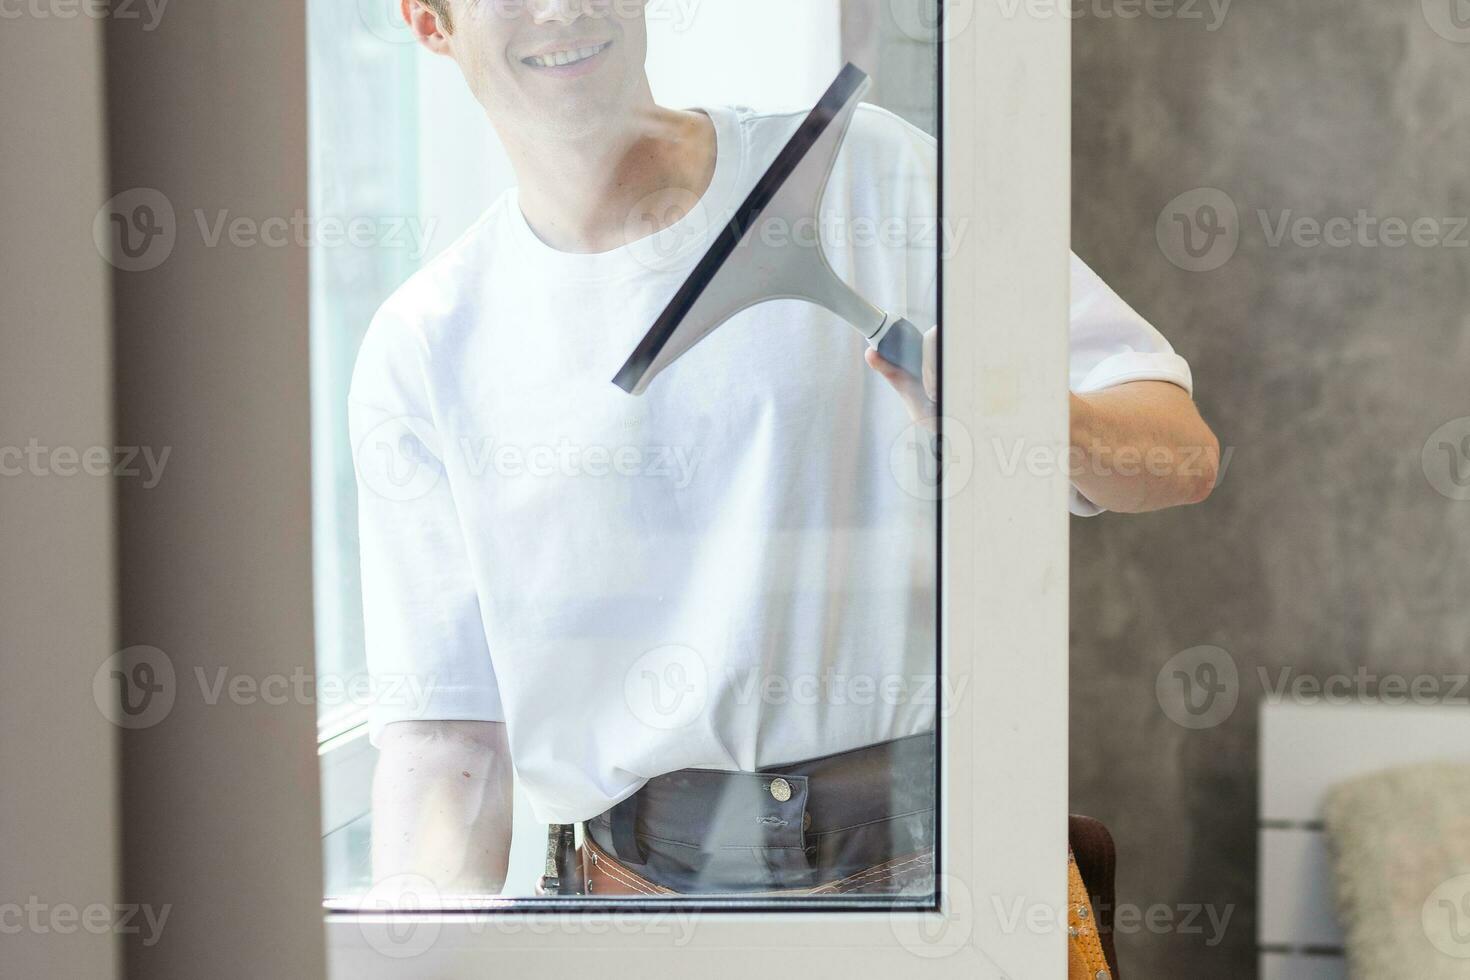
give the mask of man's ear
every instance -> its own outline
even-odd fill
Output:
[[[434,54],[450,55],[448,32],[438,13],[422,0],[400,0],[402,16],[419,42]]]

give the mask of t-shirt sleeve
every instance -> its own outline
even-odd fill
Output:
[[[1071,390],[1082,395],[1137,381],[1162,381],[1172,383],[1193,394],[1192,374],[1188,363],[1176,353],[1163,335],[1116,294],[1098,275],[1074,254],[1071,259],[1070,355],[1069,380]],[[1072,487],[1070,510],[1080,516],[1094,516],[1104,511]]]
[[[349,397],[349,426],[357,482],[362,591],[367,664],[373,683],[370,734],[375,743],[384,725],[405,720],[504,721],[505,717],[487,641],[475,579],[427,387],[427,349],[413,327],[385,310],[376,317],[360,351]]]

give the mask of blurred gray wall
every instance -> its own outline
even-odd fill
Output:
[[[1470,410],[1470,234],[1458,227],[1470,213],[1470,34],[1450,19],[1453,0],[1242,2],[1218,21],[1202,3],[1203,20],[1083,16],[1074,22],[1074,249],[1171,338],[1194,365],[1200,406],[1234,454],[1219,490],[1204,507],[1154,516],[1073,522],[1072,792],[1074,808],[1107,821],[1120,841],[1120,901],[1136,905],[1235,907],[1223,944],[1211,950],[1201,935],[1143,931],[1119,937],[1126,975],[1217,978],[1254,976],[1257,708],[1283,670],[1322,679],[1358,671],[1449,679],[1467,671],[1470,630],[1470,504],[1445,496],[1465,491],[1464,424],[1433,440],[1425,467],[1420,458],[1432,433]],[[1226,649],[1239,671],[1239,704],[1218,726],[1191,732],[1166,717],[1154,686],[1161,669],[1176,653],[1205,643]],[[1393,244],[1399,236],[1366,223],[1347,246],[1313,244],[1312,229],[1271,242],[1283,216],[1357,219],[1362,209],[1370,220],[1434,218],[1446,245]],[[1202,188],[1221,191],[1238,212],[1238,249],[1229,256],[1229,210],[1220,194],[1198,194],[1171,208],[1176,196]],[[1209,250],[1199,207],[1213,202],[1224,234]],[[1190,258],[1177,215],[1196,221]]]

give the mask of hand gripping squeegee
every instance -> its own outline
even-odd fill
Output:
[[[849,63],[784,147],[615,377],[614,383],[630,394],[641,395],[656,376],[716,329],[745,309],[775,299],[800,299],[822,306],[855,326],[883,357],[917,378],[921,378],[923,339],[918,329],[907,320],[880,310],[847,285],[834,271],[822,251],[818,233],[816,245],[794,242],[790,230],[815,219],[820,229],[819,212],[823,194],[861,98],[871,83],[866,73]],[[754,233],[764,221],[781,221],[788,230],[783,244],[773,245]]]

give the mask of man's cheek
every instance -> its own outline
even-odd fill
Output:
[[[458,18],[475,25],[476,29],[489,35],[508,37],[518,24],[529,21],[534,9],[530,0],[465,0],[455,8]]]
[[[529,0],[472,0],[469,4],[472,10],[479,10],[488,15],[506,21],[512,21],[518,19],[528,11]]]

